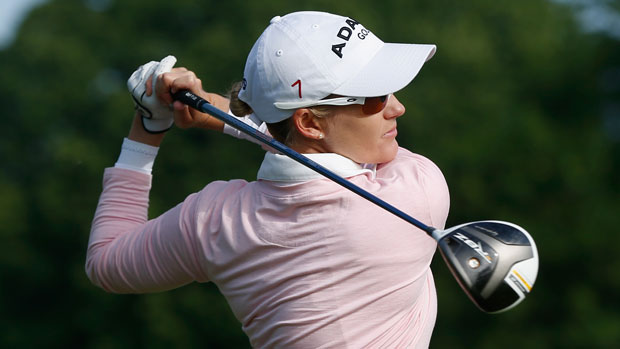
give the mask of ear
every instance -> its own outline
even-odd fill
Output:
[[[310,110],[305,108],[301,108],[296,110],[292,117],[293,123],[299,135],[307,139],[316,140],[322,139],[325,132],[325,120],[322,119],[315,116]]]

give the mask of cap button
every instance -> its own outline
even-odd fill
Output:
[[[273,17],[270,21],[270,24],[276,23],[280,21],[281,20],[281,16],[277,16]]]

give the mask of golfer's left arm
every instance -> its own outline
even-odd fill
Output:
[[[201,267],[199,253],[195,248],[200,245],[190,226],[182,222],[191,222],[191,208],[195,195],[190,195],[183,203],[152,220],[148,220],[149,194],[152,180],[151,171],[164,133],[155,134],[144,131],[140,115],[136,113],[128,136],[123,142],[121,153],[114,167],[104,170],[103,187],[91,228],[86,261],[86,273],[93,283],[109,292],[118,293],[141,293],[161,291],[178,287],[194,281],[208,281],[208,277]]]

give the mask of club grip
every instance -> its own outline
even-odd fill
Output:
[[[210,104],[209,102],[193,93],[188,90],[180,90],[172,94],[173,99],[181,102],[197,110],[202,110],[202,106],[205,104]]]

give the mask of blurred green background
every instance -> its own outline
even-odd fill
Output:
[[[529,230],[537,242],[541,259],[539,276],[532,294],[519,307],[498,316],[481,313],[464,295],[437,254],[433,263],[439,300],[439,312],[431,348],[620,348],[620,236],[618,226],[620,203],[620,1],[480,0],[289,1],[109,0],[48,0],[28,14],[13,42],[0,50],[0,105],[4,105],[0,127],[0,347],[165,348],[181,347],[248,348],[247,340],[215,285],[195,284],[165,293],[145,295],[110,295],[90,284],[83,270],[89,228],[101,187],[102,170],[114,164],[131,119],[133,106],[124,83],[140,64],[174,54],[181,65],[197,71],[206,90],[223,93],[242,76],[246,54],[272,17],[299,10],[322,10],[354,17],[387,42],[436,43],[439,51],[410,86],[397,95],[408,111],[399,121],[399,144],[433,159],[443,171],[451,191],[451,211],[447,226],[480,219],[499,219],[515,222]],[[258,146],[218,134],[174,129],[167,135],[155,165],[150,216],[156,216],[212,180],[237,178],[254,179],[263,154]]]

